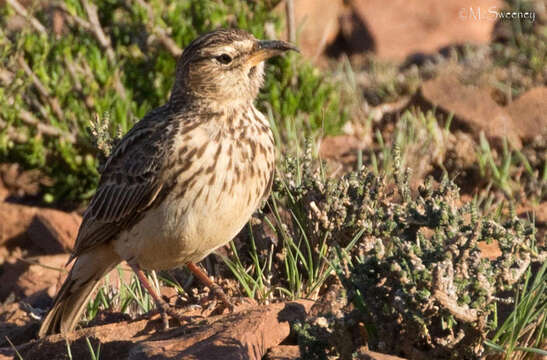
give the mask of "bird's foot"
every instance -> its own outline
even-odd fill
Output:
[[[160,307],[160,312],[164,331],[169,329],[170,326],[169,321],[169,316],[177,321],[181,325],[187,324],[198,319],[202,319],[204,317],[200,315],[187,315],[195,312],[197,310],[202,308],[198,305],[191,305],[181,308],[176,308],[167,304],[168,303],[163,303]]]
[[[227,297],[226,299],[222,299],[218,298],[212,300],[204,307],[203,314],[210,315],[228,314],[242,310],[257,304],[255,300],[245,297]],[[225,301],[228,300],[228,302]]]
[[[235,306],[231,298],[227,295],[225,293],[222,288],[218,285],[214,283],[210,286],[212,287],[212,292],[216,298],[220,300],[222,303],[221,314],[224,309],[228,309],[231,314],[235,309]]]

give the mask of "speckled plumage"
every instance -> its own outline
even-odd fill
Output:
[[[178,63],[171,96],[167,104],[151,111],[128,132],[113,151],[104,168],[98,188],[84,215],[72,257],[75,263],[40,331],[40,336],[58,331],[67,332],[74,328],[89,297],[101,278],[122,260],[143,269],[167,269],[199,261],[217,248],[232,240],[269,193],[273,177],[275,155],[273,137],[267,119],[254,107],[253,102],[263,82],[263,60],[293,47],[283,42],[260,42],[248,33],[238,30],[218,30],[195,39],[185,50]]]

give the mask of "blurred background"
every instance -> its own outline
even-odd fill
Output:
[[[278,145],[278,169],[272,197],[231,246],[206,259],[203,265],[235,295],[251,297],[262,303],[305,297],[332,304],[348,302],[347,308],[317,307],[316,317],[334,313],[322,328],[312,320],[301,323],[290,345],[342,358],[364,347],[410,358],[449,358],[451,353],[477,358],[492,350],[493,358],[534,358],[522,348],[545,348],[545,273],[545,230],[547,226],[547,3],[543,0],[182,0],[0,0],[0,304],[18,304],[21,300],[35,308],[46,309],[63,274],[61,270],[73,243],[85,208],[98,183],[100,167],[116,140],[149,111],[167,101],[173,82],[176,59],[192,38],[219,27],[240,27],[263,39],[284,39],[296,43],[302,52],[271,60],[257,106],[269,119]],[[102,309],[140,315],[152,307],[151,299],[106,286],[88,308],[88,321]],[[156,283],[185,304],[201,299],[203,289],[182,271],[155,277]],[[445,291],[455,297],[430,308],[433,269],[446,267],[453,254],[455,279]],[[6,334],[21,334],[17,346],[29,340],[26,326],[36,326],[25,313],[0,326],[0,351]],[[507,323],[518,293],[536,301],[518,309],[528,315],[516,327]],[[359,308],[360,304],[402,298],[393,317],[381,318],[382,307]],[[454,303],[479,312],[479,317],[460,317]],[[359,298],[372,283],[384,292]],[[383,324],[399,324],[397,328],[370,327],[376,320]],[[404,342],[377,340],[398,338],[415,339]],[[127,278],[128,288],[138,286],[135,279]],[[364,279],[358,276],[375,272],[381,275]],[[408,298],[392,289],[408,289]],[[355,318],[355,307],[367,316]],[[382,285],[392,277],[400,283]],[[54,270],[29,264],[49,264]],[[335,339],[352,339],[349,345]]]

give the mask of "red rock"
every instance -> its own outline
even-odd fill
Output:
[[[71,250],[75,241],[81,220],[80,216],[74,213],[67,213],[52,209],[45,209],[10,203],[0,202],[0,245],[9,241],[12,246],[17,246],[28,251],[29,255],[42,254],[52,254],[56,253],[67,252]]]
[[[11,360],[15,359],[15,354],[10,348],[4,347],[5,348],[0,348],[0,360]]]
[[[515,129],[519,136],[524,140],[528,140],[536,137],[537,136],[547,136],[547,87],[537,87],[526,92],[510,104],[506,106],[506,109],[512,118]]]
[[[489,243],[485,241],[478,242],[477,245],[481,252],[481,257],[484,258],[491,260],[494,260],[503,255],[500,247],[498,242],[494,240]]]
[[[404,360],[406,359],[400,357],[381,353],[376,352],[366,349],[363,348],[359,350],[358,356],[357,358],[361,360]]]
[[[375,52],[379,58],[401,60],[412,54],[425,53],[433,53],[446,46],[454,44],[469,43],[483,44],[491,41],[495,20],[489,10],[496,8],[500,9],[503,5],[502,0],[445,0],[441,2],[437,0],[416,0],[412,1],[398,0],[350,0],[350,5],[369,31],[373,40]],[[481,16],[480,20],[476,17],[480,10]],[[475,17],[470,12],[471,8]]]
[[[8,339],[15,344],[23,343],[29,341],[35,337],[35,329],[32,329],[33,325],[37,325],[37,321],[29,316],[28,312],[22,308],[22,305],[18,303],[11,303],[4,305],[0,305],[0,347],[6,347],[10,346]],[[0,360],[2,358],[1,351],[0,353]]]
[[[288,336],[290,329],[288,321],[303,319],[312,305],[311,301],[302,300],[290,303],[281,303],[264,306],[253,306],[243,311],[201,319],[170,330],[165,332],[161,331],[161,321],[158,316],[156,320],[150,321],[148,319],[131,321],[122,320],[118,322],[80,329],[65,335],[51,335],[43,339],[22,344],[15,344],[23,359],[46,360],[60,360],[66,358],[66,345],[68,341],[74,359],[82,359],[90,357],[86,338],[90,340],[94,349],[101,343],[101,358],[110,359],[226,359],[259,359],[272,347],[276,346]],[[11,359],[15,356],[13,349],[3,346],[0,350],[0,357]]]
[[[354,10],[350,9],[341,14],[339,19],[340,25],[340,33],[344,40],[344,43],[341,49],[335,49],[339,52],[343,52],[349,55],[362,53],[370,51],[374,51],[375,47],[374,39],[372,37],[366,25]],[[338,53],[332,55],[339,55]]]
[[[313,302],[307,301],[298,302],[273,304],[266,307],[256,307],[236,313],[207,319],[207,324],[193,329],[187,327],[174,330],[167,340],[147,341],[141,343],[131,350],[129,360],[159,359],[187,359],[261,359],[270,347],[279,345],[290,333],[289,321],[303,318]]]
[[[0,179],[0,202],[4,201],[9,195],[9,191],[4,184],[1,178]]]
[[[501,146],[503,137],[507,137],[509,142],[516,148],[520,149],[522,145],[517,135],[511,118],[507,112],[494,101],[486,90],[473,86],[462,85],[454,75],[444,75],[423,83],[420,91],[415,100],[420,106],[441,111],[446,115],[454,114],[453,128],[459,126],[470,132],[477,140],[481,132],[484,132],[485,136],[497,146]]]
[[[335,136],[329,136],[322,139],[319,148],[319,156],[324,159],[334,159],[345,162],[346,161],[354,161],[357,156],[357,151],[364,149],[364,142],[355,136],[347,135],[339,135]]]
[[[86,339],[89,339],[93,348],[97,349],[99,343],[101,344],[100,359],[127,359],[130,350],[136,342],[144,340],[157,333],[161,326],[161,321],[151,323],[147,320],[129,321],[121,321],[104,325],[80,329],[65,335],[58,334],[52,335],[38,341],[33,341],[17,346],[18,350],[24,359],[43,360],[58,360],[67,359],[67,341],[70,346],[73,359],[88,359],[90,355]],[[13,354],[13,350],[4,348],[0,350],[0,354],[4,353],[8,355]]]
[[[296,345],[280,345],[270,349],[267,354],[265,358],[267,360],[295,360],[300,359],[301,356],[299,347]]]
[[[49,296],[53,297],[67,272],[65,265],[68,259],[69,254],[59,254],[57,255],[48,255],[31,258],[25,260],[11,258],[4,264],[2,273],[0,276],[0,302],[13,292],[18,299],[25,298],[45,290]]]
[[[36,214],[32,222],[28,228],[27,233],[30,239],[34,242],[36,246],[42,249],[45,254],[51,254],[71,252],[75,242],[82,219],[77,213],[68,213],[52,209],[39,209]]]
[[[8,241],[8,240],[20,238],[21,243],[25,242],[26,236],[26,230],[31,223],[36,212],[36,208],[15,204],[0,202],[0,245]]]
[[[12,195],[16,197],[23,197],[27,195],[36,196],[40,191],[41,185],[52,185],[53,181],[41,173],[39,169],[24,170],[19,163],[2,163],[0,166],[0,188],[4,186],[4,190],[0,190],[0,200],[4,200],[7,196]]]
[[[339,31],[339,23],[338,19],[344,8],[343,0],[294,0],[294,7],[295,28],[298,46],[304,56],[312,60],[317,60],[324,51],[327,46],[335,39]],[[283,2],[276,7],[278,12],[285,13],[285,2]]]

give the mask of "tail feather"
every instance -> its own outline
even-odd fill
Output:
[[[99,284],[101,279],[115,267],[120,262],[120,258],[115,254],[110,246],[103,245],[89,250],[77,258],[67,278],[55,298],[53,307],[52,307],[42,323],[38,335],[40,338],[50,334],[59,333],[67,333],[73,330],[76,326],[82,314],[89,299]]]

